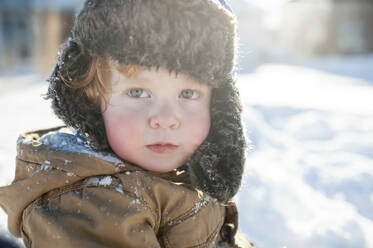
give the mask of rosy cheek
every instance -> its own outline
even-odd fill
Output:
[[[208,119],[210,118],[206,119],[202,122],[200,130],[201,130],[200,133],[200,143],[202,143],[205,139],[209,133],[210,127],[210,119]]]
[[[208,135],[210,128],[210,119],[208,115],[206,116],[200,116],[202,117],[196,119],[192,122],[190,123],[191,129],[191,133],[190,137],[193,137],[194,141],[194,147],[195,149],[199,147]]]
[[[105,123],[105,127],[108,140],[111,146],[114,148],[113,146],[116,146],[119,140],[118,139],[118,135],[116,131],[117,130],[117,126],[114,124],[107,121]]]
[[[120,156],[125,159],[128,159],[128,154],[132,154],[132,149],[138,149],[139,145],[141,139],[140,124],[135,118],[131,118],[126,116],[122,116],[117,118],[114,120],[106,121],[105,125],[107,131],[107,135],[110,144],[113,150]]]

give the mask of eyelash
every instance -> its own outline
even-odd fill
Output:
[[[145,98],[150,97],[150,94],[147,93],[147,91],[141,88],[132,88],[134,89],[129,89],[126,94],[127,95],[133,98]],[[180,98],[181,96],[182,98],[182,93],[188,91],[193,93],[192,97],[183,97],[184,99],[189,99],[193,100],[198,99],[201,97],[201,93],[199,91],[192,89],[183,89],[179,95]],[[132,91],[141,91],[141,94],[139,96],[135,96],[131,95],[131,93]],[[145,93],[148,95],[146,96],[140,97]],[[197,94],[198,95],[193,98],[191,98],[195,95],[193,94]],[[140,92],[136,92],[138,93]]]
[[[144,98],[146,97],[142,97],[140,96],[144,94],[142,93],[146,93],[148,98],[150,95],[151,94],[148,94],[146,90],[139,88],[132,88],[134,89],[129,89],[127,93],[128,96],[135,98]],[[135,96],[130,95],[131,91],[142,91],[141,95],[137,97]]]
[[[196,94],[198,95],[194,98],[184,98],[186,99],[190,99],[194,100],[200,98],[201,96],[201,95],[198,91],[191,89],[185,89],[183,90],[182,90],[179,96],[179,97],[181,96],[183,92],[190,91],[192,91],[193,96],[195,92],[195,94]]]

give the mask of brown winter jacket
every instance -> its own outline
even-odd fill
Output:
[[[237,212],[234,203],[224,205],[196,190],[191,188],[185,171],[175,171],[167,173],[157,173],[146,171],[136,166],[123,162],[112,154],[95,152],[89,148],[75,135],[61,132],[42,136],[58,129],[49,129],[22,134],[17,143],[16,175],[11,185],[0,188],[0,205],[8,215],[8,226],[11,233],[24,239],[26,247],[80,248],[111,247],[132,247],[136,248],[147,247],[216,247],[221,239],[232,242],[237,228]],[[233,244],[220,247],[235,247]]]

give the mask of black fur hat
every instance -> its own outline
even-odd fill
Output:
[[[63,46],[52,74],[49,79],[50,84],[47,97],[51,99],[54,111],[67,125],[75,128],[92,143],[97,150],[110,150],[106,136],[103,120],[99,108],[93,108],[83,103],[90,102],[81,89],[69,88],[63,81],[79,81],[84,77],[94,56],[109,56],[123,65],[133,64],[148,67],[165,68],[172,72],[187,74],[202,83],[212,86],[211,111],[211,127],[207,138],[183,167],[190,171],[192,185],[223,202],[230,200],[237,192],[241,182],[245,160],[246,140],[241,119],[242,108],[232,72],[234,68],[236,43],[235,17],[220,0],[87,0],[76,19],[71,38]]]

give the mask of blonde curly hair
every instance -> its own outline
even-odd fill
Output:
[[[109,101],[105,95],[112,92],[112,88],[110,83],[111,70],[115,69],[123,75],[128,78],[132,78],[136,76],[140,72],[146,68],[136,65],[122,65],[113,59],[108,56],[98,57],[98,56],[93,57],[86,73],[81,80],[77,81],[67,79],[60,74],[61,79],[68,87],[76,89],[81,89],[88,98],[93,106],[99,106],[103,101],[105,107],[103,113],[107,108]]]

